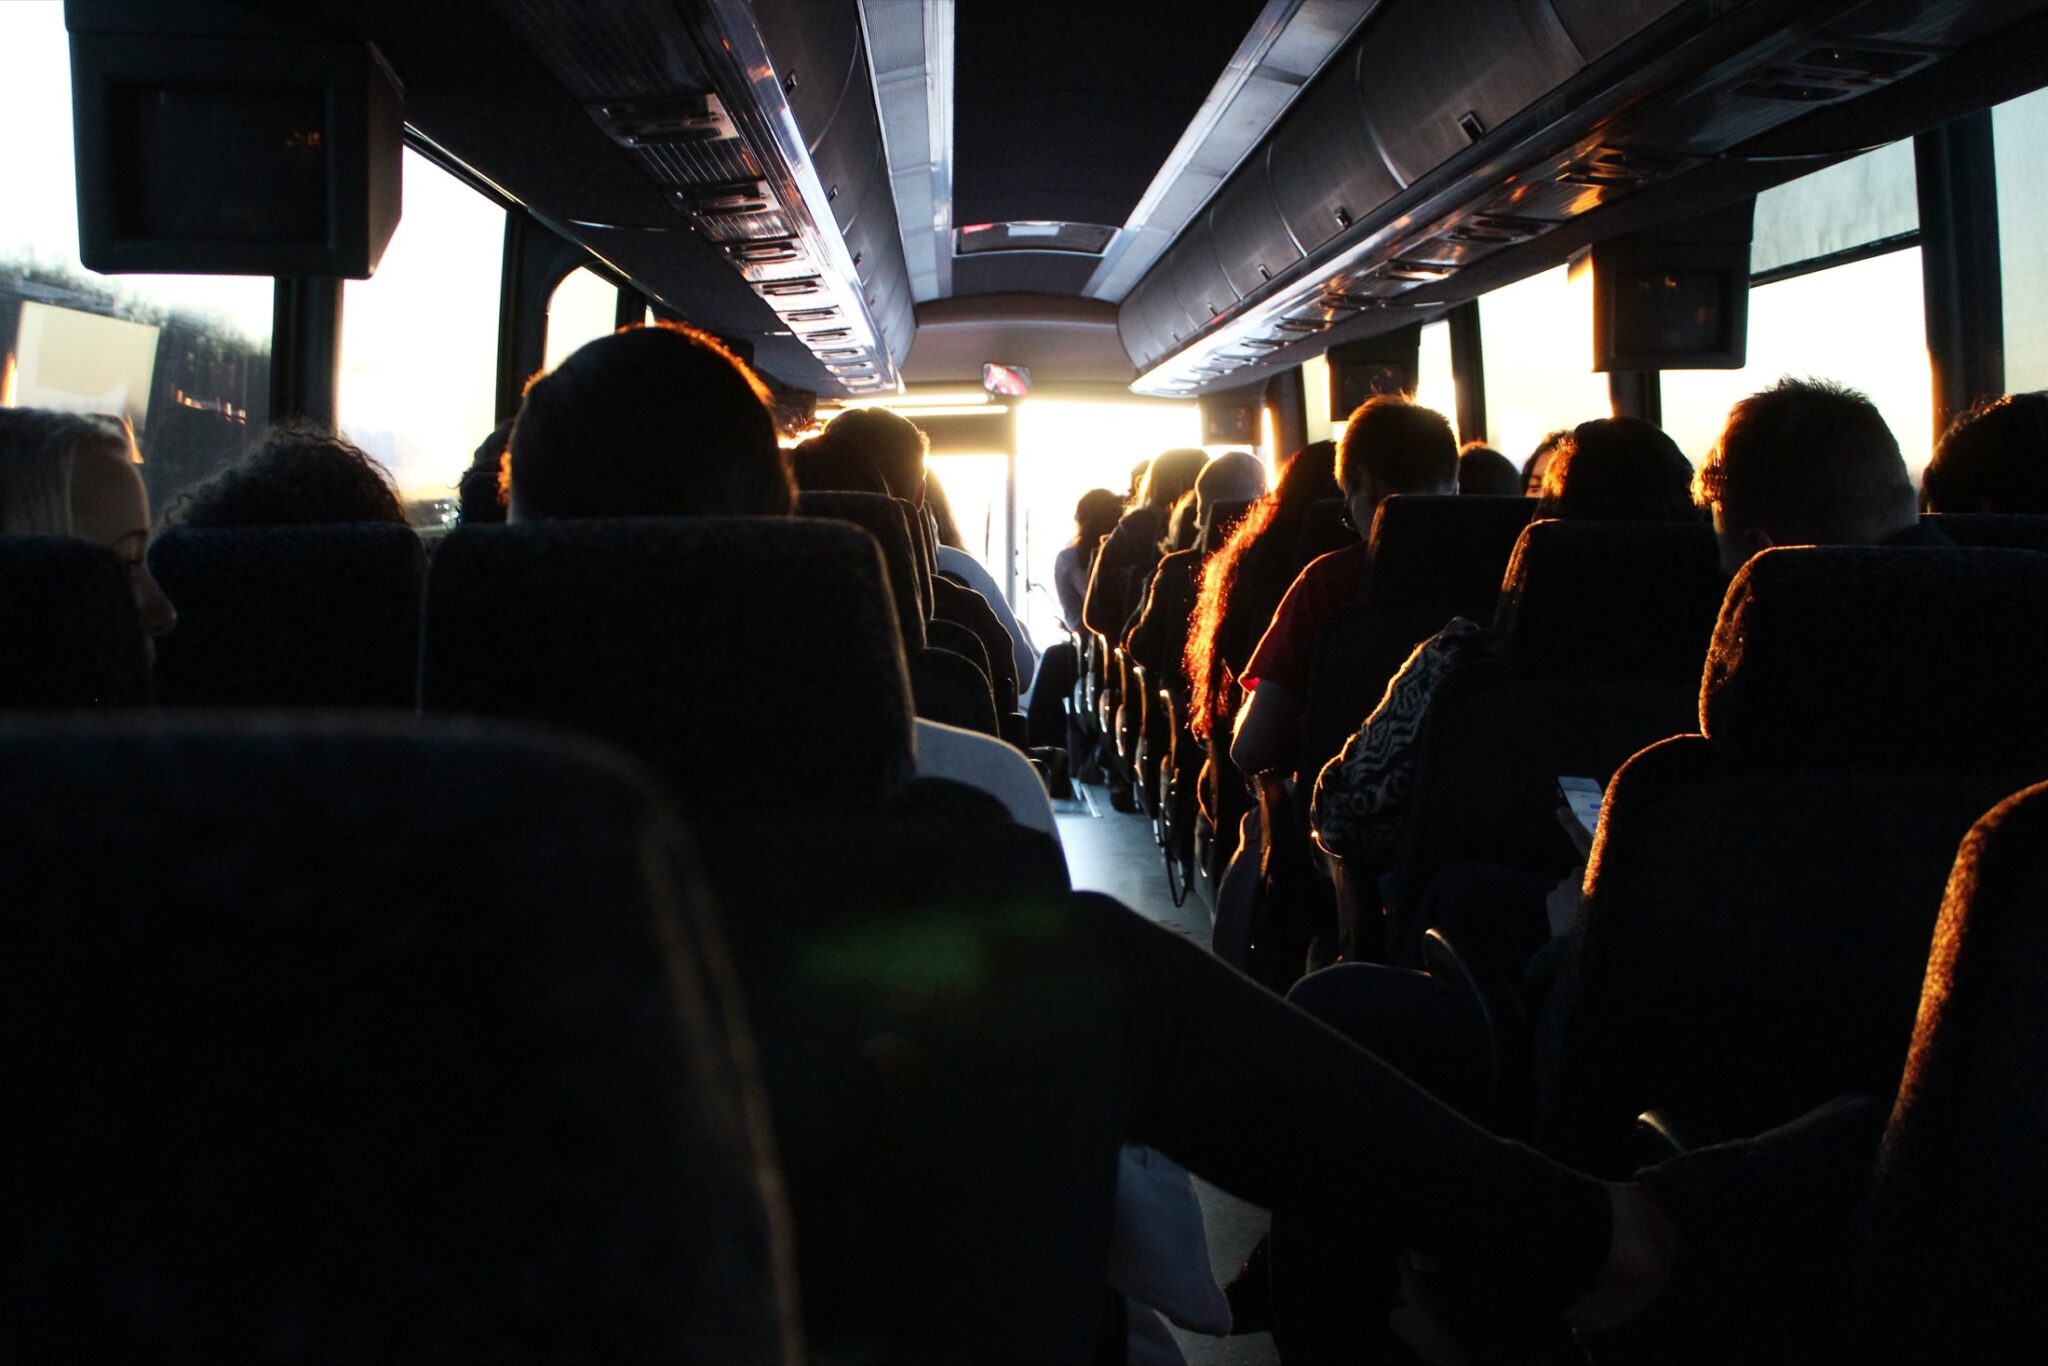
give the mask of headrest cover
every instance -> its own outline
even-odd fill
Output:
[[[1698,680],[1725,587],[1714,532],[1704,524],[1545,520],[1529,524],[1516,544],[1496,617],[1499,648],[1510,669],[1519,675],[1627,681],[1674,680],[1692,686]]]
[[[178,627],[159,642],[156,674],[159,697],[166,705],[347,706],[412,707],[416,701],[420,602],[426,563],[419,537],[408,527],[384,522],[237,527],[179,527],[162,534],[149,549],[150,566],[179,612]]]
[[[401,1359],[782,1361],[779,1284],[787,1250],[737,993],[671,809],[647,774],[604,747],[497,726],[244,715],[229,723],[163,716],[120,724],[0,723],[1,1014],[10,1040],[0,1070],[11,1113],[0,1139],[0,1196],[9,1212],[0,1279],[38,1289],[0,1318],[0,1357],[75,1360]]]
[[[910,540],[910,531],[896,500],[886,494],[837,491],[807,491],[799,494],[796,509],[798,516],[841,520],[859,526],[873,536],[880,546],[898,622],[906,647],[913,650],[925,645],[924,618],[913,558],[916,552]]]
[[[1739,571],[1724,601],[1707,662],[1700,703],[1702,732],[1729,751],[1760,762],[1905,767],[2048,767],[2048,555],[2012,550],[1929,548],[1804,548],[1766,550]]]
[[[1515,542],[1533,513],[1536,500],[1518,497],[1405,495],[1386,499],[1376,511],[1371,537],[1373,571],[1366,600],[1374,606],[1388,609],[1440,611],[1445,618],[1457,614],[1491,616]]]
[[[0,707],[132,706],[149,701],[150,679],[128,571],[111,549],[70,536],[0,536]]]
[[[560,522],[457,529],[437,551],[428,577],[421,693],[428,710],[466,711],[550,721],[611,739],[651,762],[691,816],[866,810],[898,789],[912,772],[911,706],[904,655],[876,542],[860,528],[804,518],[689,518]]]

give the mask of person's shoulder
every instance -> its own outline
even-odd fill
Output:
[[[1303,569],[1296,583],[1321,589],[1351,584],[1360,579],[1370,569],[1371,561],[1368,544],[1361,541],[1356,544],[1318,556]]]

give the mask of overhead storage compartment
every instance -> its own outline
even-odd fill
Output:
[[[1585,61],[1589,63],[1601,57],[1681,4],[1684,0],[1549,0],[1571,40]]]
[[[1239,297],[1224,274],[1212,245],[1206,218],[1197,218],[1183,234],[1176,246],[1169,277],[1181,308],[1197,332],[1235,305]]]
[[[1309,253],[1381,206],[1402,189],[1375,144],[1357,84],[1358,53],[1354,50],[1335,59],[1294,105],[1276,131],[1270,151],[1269,172],[1277,207],[1298,246]]]
[[[813,152],[839,109],[861,53],[858,10],[851,4],[821,3],[817,0],[754,0],[753,12],[767,50],[773,58],[790,110]]]
[[[1367,28],[1358,84],[1368,119],[1395,173],[1406,183],[1413,183],[1552,91],[1581,69],[1581,58],[1564,32],[1545,17],[1545,5],[1494,0],[1431,0],[1427,4],[1403,3],[1386,6]]]
[[[1208,215],[1215,254],[1227,280],[1240,297],[1249,294],[1293,267],[1302,258],[1274,197],[1268,166],[1271,147],[1254,152],[1220,190]]]

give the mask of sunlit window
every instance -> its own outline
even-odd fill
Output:
[[[153,510],[159,515],[180,490],[230,462],[267,420],[273,284],[267,277],[99,275],[78,260],[68,43],[60,0],[0,3],[0,54],[5,54],[5,79],[0,81],[0,126],[7,129],[0,201],[0,406],[38,407],[124,416],[136,429]]]
[[[1191,402],[1142,401],[1089,403],[1028,399],[1017,408],[1017,516],[1020,588],[1015,609],[1041,645],[1062,638],[1052,574],[1055,557],[1074,535],[1073,508],[1083,493],[1099,486],[1123,495],[1130,487],[1134,466],[1169,448],[1200,445],[1203,427],[1197,405]]]
[[[1734,371],[1665,371],[1662,376],[1663,425],[1696,465],[1710,449],[1733,402],[1788,375],[1836,380],[1863,391],[1877,404],[1897,438],[1916,480],[1931,452],[1932,384],[1925,335],[1920,250],[1910,248],[1751,289],[1746,368]]]
[[[2043,146],[2048,144],[2048,90],[2038,91],[1993,109],[1993,117],[2005,342],[2006,388],[2012,392],[2048,388],[2048,229],[2048,179],[2042,176],[2038,160]]]
[[[1010,556],[1007,518],[1009,457],[1001,452],[984,454],[957,454],[933,457],[928,461],[928,472],[940,481],[964,545],[964,549],[984,566],[1002,589],[1014,597],[1009,580]]]
[[[1418,383],[1413,401],[1441,414],[1456,427],[1457,389],[1454,376],[1448,321],[1438,321],[1421,328],[1418,364]]]
[[[1547,432],[1613,414],[1606,375],[1592,371],[1591,300],[1585,281],[1574,282],[1567,267],[1559,267],[1480,296],[1479,305],[1489,444],[1517,463],[1527,457]]]
[[[548,307],[544,367],[550,370],[583,344],[614,331],[619,294],[616,286],[587,268],[580,267],[568,274],[553,290]]]
[[[403,158],[404,215],[372,280],[347,282],[344,293],[339,415],[344,432],[390,470],[408,501],[449,498],[475,447],[494,427],[499,292],[505,211],[409,148]]]

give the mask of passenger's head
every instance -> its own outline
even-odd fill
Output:
[[[1895,438],[1870,399],[1855,390],[1829,382],[1788,379],[1740,401],[1731,409],[1720,438],[1697,477],[1698,500],[1711,511],[1725,567],[1731,573],[1755,553],[1775,545],[1874,545],[1911,526],[1916,518],[1916,497]]]
[[[1208,523],[1210,507],[1219,502],[1252,501],[1266,493],[1266,472],[1262,463],[1246,452],[1229,452],[1208,463],[1199,473],[1194,488],[1198,503],[1198,516],[1204,525]]]
[[[777,438],[768,393],[747,367],[715,340],[686,326],[657,324],[625,329],[590,342],[528,386],[510,443],[510,516],[517,521],[599,517],[788,514],[793,506],[793,487]]]
[[[827,425],[825,437],[850,455],[866,459],[881,476],[891,494],[918,506],[924,505],[926,466],[929,444],[926,433],[901,415],[880,407],[867,407],[845,410]]]
[[[881,475],[865,457],[820,434],[800,443],[790,453],[790,466],[799,491],[843,491],[887,494],[890,490]]]
[[[1458,454],[1457,491],[1461,496],[1517,496],[1523,493],[1523,481],[1515,466],[1504,455],[1483,443],[1474,441],[1466,444]]]
[[[1953,422],[1941,438],[1922,479],[1924,510],[1935,513],[2007,513],[2048,514],[2048,391],[2008,395],[1976,405]]]
[[[1541,494],[1544,476],[1549,463],[1558,449],[1571,435],[1570,430],[1560,429],[1546,434],[1521,466],[1521,492],[1526,496],[1535,497]]]
[[[406,523],[404,508],[387,474],[359,448],[340,435],[309,424],[285,423],[274,427],[240,461],[183,493],[166,514],[169,522],[198,527],[217,527],[362,522]]]
[[[1361,537],[1369,534],[1373,512],[1388,497],[1406,494],[1453,494],[1457,491],[1458,445],[1444,416],[1394,395],[1372,397],[1352,413],[1337,448],[1335,473]]]
[[[1097,488],[1086,492],[1077,503],[1075,510],[1076,534],[1071,544],[1091,550],[1114,529],[1124,510],[1124,500],[1113,491]]]
[[[163,635],[175,625],[176,613],[149,570],[146,557],[150,528],[148,496],[138,470],[134,443],[126,425],[111,418],[57,413],[32,409],[0,409],[0,534],[73,536],[108,547],[126,564],[141,626],[147,636]]]
[[[1138,504],[1164,514],[1169,513],[1176,502],[1185,494],[1192,491],[1201,472],[1208,462],[1207,453],[1195,448],[1176,448],[1164,452],[1149,463],[1138,493]]]
[[[1692,498],[1693,469],[1671,438],[1651,422],[1624,416],[1581,423],[1559,443],[1547,465],[1536,517],[1590,520],[1689,520],[1699,515]]]
[[[1303,507],[1326,499],[1337,498],[1343,494],[1336,477],[1337,444],[1330,440],[1320,440],[1304,446],[1293,455],[1282,470],[1273,493],[1273,501],[1288,508]]]
[[[1165,533],[1160,542],[1161,553],[1169,553],[1192,548],[1198,539],[1199,527],[1199,502],[1196,494],[1191,490],[1181,495],[1169,511]]]

